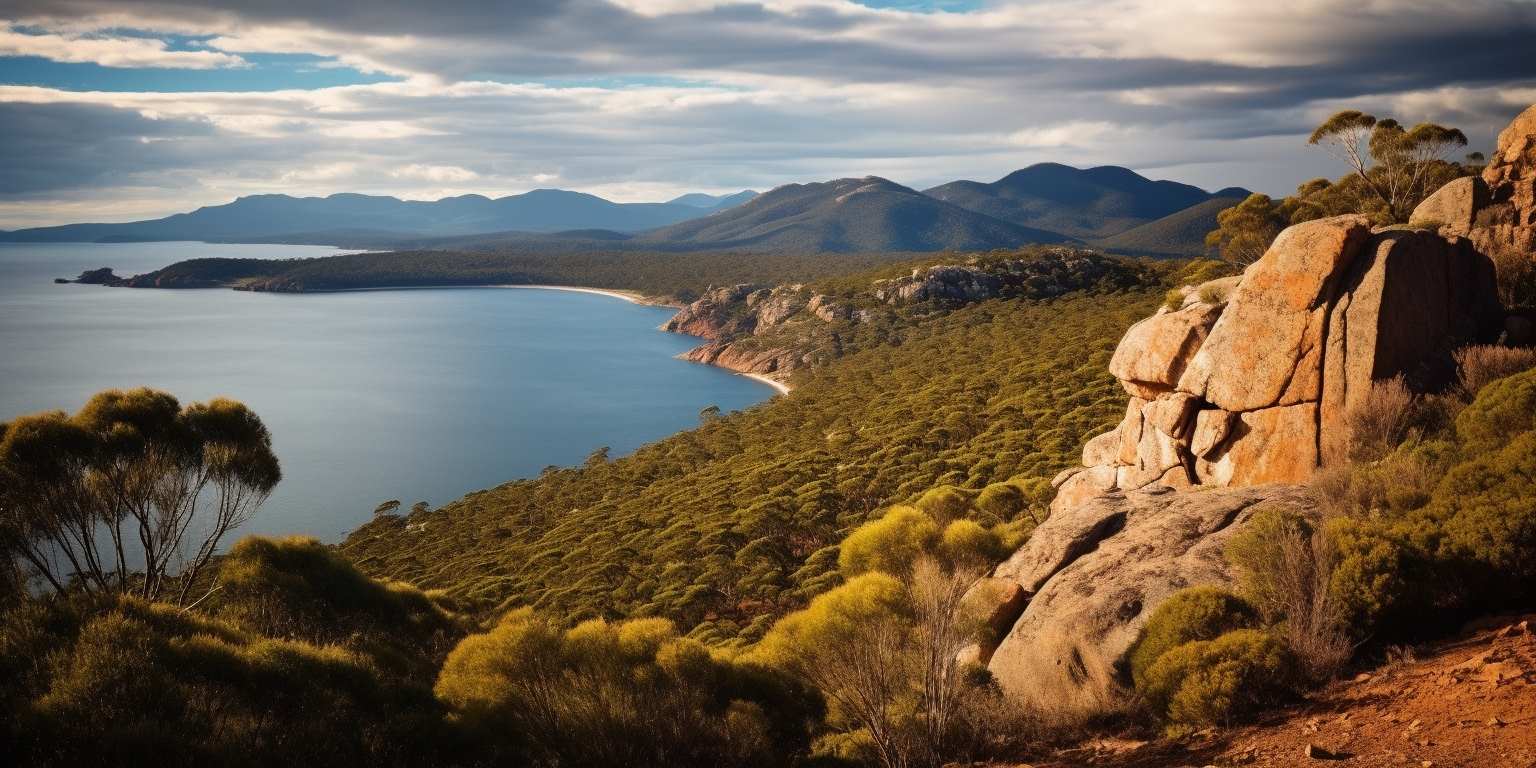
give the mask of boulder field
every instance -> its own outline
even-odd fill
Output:
[[[1182,588],[1203,584],[1232,585],[1234,578],[1222,554],[1225,543],[1264,505],[1280,505],[1306,515],[1317,509],[1306,483],[1320,467],[1347,459],[1347,412],[1368,397],[1374,382],[1401,376],[1416,391],[1438,391],[1454,381],[1453,351],[1463,345],[1500,341],[1523,343],[1520,318],[1507,318],[1498,298],[1495,258],[1536,259],[1536,107],[1530,108],[1500,135],[1498,150],[1482,176],[1455,180],[1423,202],[1406,227],[1373,228],[1363,216],[1338,216],[1290,226],[1241,276],[1183,288],[1182,297],[1127,330],[1108,367],[1128,395],[1125,416],[1115,429],[1086,441],[1080,467],[1060,473],[1051,515],[1024,546],[993,572],[982,595],[1000,595],[991,619],[1000,641],[967,652],[987,665],[1009,696],[1056,712],[1083,714],[1110,710],[1128,700],[1127,653],[1150,615],[1164,599]]]

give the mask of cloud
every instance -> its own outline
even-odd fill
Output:
[[[395,169],[390,175],[394,178],[439,183],[463,183],[473,181],[479,178],[479,174],[467,169],[456,166],[415,163]]]
[[[0,29],[0,56],[33,56],[64,63],[91,63],[106,67],[125,68],[211,69],[242,66],[247,63],[240,56],[208,50],[170,50],[161,40],[131,37],[90,36],[79,34],[27,34],[12,27]]]
[[[0,102],[32,119],[70,105],[82,109],[79,147],[112,146],[111,131],[153,125],[154,151],[121,169],[48,193],[61,207],[87,193],[111,197],[114,185],[137,189],[158,174],[178,180],[166,211],[250,192],[422,194],[444,190],[506,192],[553,184],[629,197],[709,189],[765,188],[792,181],[874,173],[921,187],[957,178],[996,178],[1028,163],[1121,164],[1213,188],[1236,184],[1281,194],[1308,177],[1338,173],[1327,157],[1306,147],[1302,138],[1328,112],[1346,106],[1460,126],[1485,150],[1497,129],[1536,96],[1536,4],[1526,0],[1305,0],[1262,7],[1191,0],[998,0],[961,14],[873,8],[844,0],[441,0],[427,8],[416,2],[320,3],[291,0],[0,0],[0,16],[58,39],[156,41],[121,37],[123,29],[192,36],[207,47],[196,51],[252,61],[267,53],[309,54],[335,65],[393,75],[391,83],[255,93],[129,93],[0,85]],[[21,156],[36,151],[69,153],[69,143],[0,126],[0,136],[18,133],[17,162],[63,167],[62,179],[79,179],[83,163]],[[30,181],[0,193],[39,195],[42,181]]]

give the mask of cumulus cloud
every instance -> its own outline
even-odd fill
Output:
[[[72,104],[86,111],[79,142],[105,142],[125,124],[175,126],[123,181],[138,184],[151,166],[187,183],[167,209],[247,191],[412,193],[442,190],[513,191],[554,184],[633,199],[875,173],[920,187],[956,178],[993,179],[1030,162],[1117,163],[1213,188],[1237,184],[1275,193],[1336,169],[1299,139],[1324,115],[1344,106],[1457,124],[1484,150],[1498,127],[1534,98],[1536,5],[1528,0],[1306,0],[1262,7],[1197,0],[996,0],[967,13],[926,13],[866,6],[845,0],[440,0],[429,8],[408,0],[345,3],[233,0],[0,0],[0,17],[60,40],[106,41],[123,28],[202,39],[200,53],[238,58],[267,53],[300,53],[397,79],[372,85],[250,93],[125,93],[0,85],[0,104],[31,115]],[[98,175],[69,195],[98,194],[117,177]],[[211,167],[195,158],[212,136],[224,161]],[[44,137],[0,126],[24,144]],[[0,194],[44,195],[33,183]],[[77,60],[102,60],[106,54],[80,47]],[[313,169],[350,169],[321,177]]]

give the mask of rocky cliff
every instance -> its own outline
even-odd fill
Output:
[[[1524,326],[1500,307],[1495,261],[1527,265],[1536,255],[1536,117],[1533,106],[1500,135],[1499,148],[1483,175],[1454,181],[1419,205],[1409,226],[1372,229],[1364,217],[1342,216],[1299,224],[1282,232],[1262,258],[1238,276],[1182,289],[1182,297],[1127,330],[1108,367],[1129,397],[1119,426],[1085,443],[1081,467],[1060,473],[1051,514],[1023,548],[995,570],[986,593],[1003,595],[992,618],[1001,643],[973,650],[1012,697],[1060,711],[1090,713],[1121,705],[1127,698],[1126,655],[1150,614],[1165,598],[1188,585],[1233,583],[1221,550],[1262,505],[1282,505],[1301,515],[1315,514],[1316,505],[1305,484],[1319,467],[1347,459],[1347,413],[1369,396],[1374,382],[1400,376],[1416,391],[1437,391],[1454,381],[1453,350],[1470,343],[1521,342]]]
[[[1135,285],[1141,276],[1133,265],[1095,253],[1065,248],[1046,248],[1025,256],[1010,258],[969,257],[956,263],[941,263],[914,268],[908,275],[874,281],[861,289],[832,291],[799,284],[770,287],[745,284],[712,289],[664,323],[662,330],[701,337],[707,342],[683,354],[684,359],[782,379],[821,360],[834,359],[842,354],[844,337],[856,331],[856,326],[879,325],[904,312],[941,311],[988,299],[1007,298],[1047,299],[1090,288],[1116,289]]]
[[[1344,415],[1367,395],[1374,381],[1402,375],[1421,390],[1442,388],[1454,374],[1451,353],[1463,344],[1496,340],[1503,327],[1493,264],[1468,238],[1412,229],[1372,230],[1364,217],[1342,216],[1291,226],[1240,278],[1185,289],[1184,301],[1131,327],[1116,351],[1109,368],[1130,397],[1120,426],[1087,442],[1082,469],[1060,475],[1055,509],[1066,509],[1101,493],[1160,485],[1178,488],[1302,482],[1344,451]]]

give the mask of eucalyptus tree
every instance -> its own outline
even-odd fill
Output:
[[[57,411],[20,417],[0,426],[0,544],[10,566],[57,590],[130,594],[153,600],[173,597],[182,604],[229,532],[243,525],[266,500],[282,476],[267,429],[258,416],[240,402],[219,398],[182,407],[172,395],[147,388],[101,391],[73,416]]]
[[[1461,168],[1445,161],[1453,150],[1466,146],[1469,140],[1461,130],[1432,123],[1421,123],[1409,129],[1392,118],[1380,119],[1357,110],[1345,110],[1335,114],[1318,126],[1308,139],[1309,144],[1327,147],[1347,163],[1351,170],[1382,204],[1392,222],[1405,221],[1415,206],[1445,181],[1443,171],[1450,167]]]

